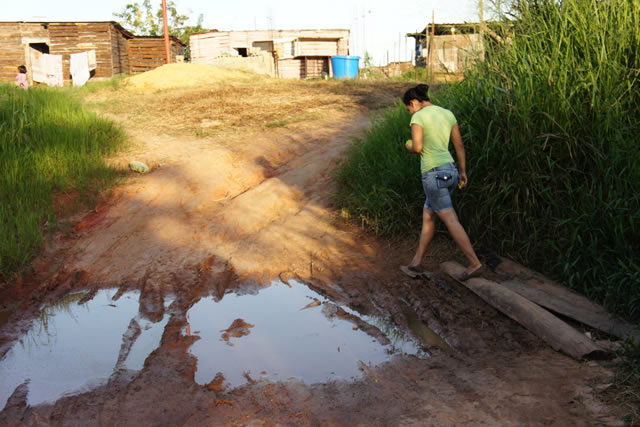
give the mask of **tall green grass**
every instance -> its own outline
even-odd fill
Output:
[[[420,224],[422,191],[420,183],[420,168],[415,156],[408,155],[403,143],[412,136],[409,127],[410,116],[404,105],[397,104],[383,112],[382,116],[375,120],[363,138],[356,138],[346,154],[347,160],[335,174],[338,185],[336,196],[338,203],[363,225],[380,235],[392,235],[404,233]]]
[[[640,132],[640,0],[538,0],[518,2],[513,14],[517,19],[504,28],[511,33],[511,43],[490,47],[485,60],[466,73],[465,80],[439,92],[434,101],[454,111],[459,121],[466,143],[470,186],[456,194],[454,202],[472,239],[555,277],[619,313],[636,319],[640,318],[640,146],[637,136]],[[344,170],[360,170],[363,181],[376,182],[378,194],[401,192],[394,204],[419,206],[422,202],[413,189],[405,192],[393,182],[387,182],[383,174],[353,157]],[[390,212],[367,211],[364,215],[382,232],[401,231],[405,226]],[[340,179],[339,199],[345,201],[363,198],[374,187],[358,188],[359,195],[346,195],[350,190]],[[368,134],[363,144],[375,152],[378,137]],[[398,125],[399,133],[388,136],[401,141],[408,131]],[[396,129],[395,123],[383,123],[378,128]],[[400,160],[388,159],[386,167],[394,167]],[[385,120],[409,121],[398,115]]]
[[[102,119],[87,111],[64,90],[33,88],[26,91],[11,85],[0,85],[0,279],[22,270],[42,248],[45,225],[56,226],[56,217],[53,204],[56,195],[75,190],[82,196],[92,194],[113,182],[117,172],[105,166],[104,156],[115,151],[124,141],[124,132],[112,123]]]

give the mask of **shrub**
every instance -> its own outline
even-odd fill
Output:
[[[42,247],[44,224],[55,225],[56,219],[53,205],[54,195],[75,190],[80,194],[92,194],[112,182],[117,174],[104,164],[104,156],[114,151],[123,143],[124,135],[121,129],[87,111],[64,91],[39,88],[32,88],[26,91],[11,85],[0,85],[0,277],[7,277],[25,267]]]

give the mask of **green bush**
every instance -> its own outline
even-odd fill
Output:
[[[640,134],[640,54],[640,0],[568,0],[560,3],[553,0],[516,2],[518,8],[512,12],[517,19],[504,26],[510,34],[510,42],[488,48],[485,60],[466,73],[464,81],[441,90],[434,101],[453,111],[460,122],[467,150],[469,187],[457,193],[454,202],[472,239],[555,277],[611,309],[632,318],[640,318],[640,149],[636,135]],[[343,168],[375,175],[349,178],[364,181],[361,187],[347,186],[340,180],[339,198],[347,208],[373,223],[377,231],[382,233],[403,231],[404,224],[398,222],[388,202],[379,203],[385,210],[376,211],[378,203],[369,199],[378,194],[401,193],[394,196],[393,205],[413,212],[421,205],[421,197],[395,184],[408,181],[400,177],[389,180],[390,171],[368,167],[359,153],[350,159]],[[381,158],[394,154],[402,158],[410,157],[398,148],[397,153],[382,147],[407,137],[409,117],[401,118],[394,113],[378,123],[360,144],[352,153],[382,150]],[[406,160],[388,159],[385,167],[399,167]],[[401,171],[412,179],[416,171],[405,166]],[[367,201],[357,209],[353,207],[356,199]],[[361,194],[346,195],[354,190]]]
[[[26,91],[11,85],[0,85],[0,277],[6,277],[24,268],[42,247],[44,224],[54,226],[56,221],[53,203],[55,195],[75,190],[81,195],[94,193],[115,180],[116,172],[105,165],[104,156],[116,150],[124,141],[124,132],[110,122],[106,121],[87,111],[64,90],[33,88]]]
[[[406,232],[420,224],[421,208],[420,201],[423,197],[420,181],[420,171],[416,156],[410,156],[404,147],[406,140],[412,138],[409,126],[410,115],[403,105],[398,104],[384,112],[383,116],[374,121],[364,138],[355,139],[346,156],[347,160],[336,172],[338,187],[335,198],[339,204],[364,225],[381,235],[389,235]]]

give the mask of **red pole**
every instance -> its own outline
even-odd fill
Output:
[[[164,29],[164,40],[165,48],[166,64],[170,64],[171,62],[170,44],[168,27],[167,12],[166,0],[162,0],[163,19],[164,25],[163,23]]]

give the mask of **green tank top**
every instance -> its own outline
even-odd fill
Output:
[[[457,120],[452,112],[441,107],[433,105],[425,107],[412,115],[411,121],[410,125],[417,124],[423,128],[423,143],[422,150],[420,154],[421,162],[421,173],[444,164],[455,162],[448,149],[450,140],[451,131]]]

